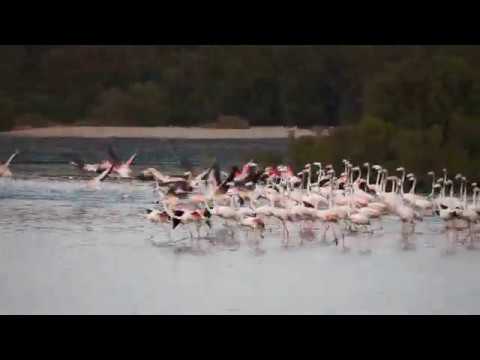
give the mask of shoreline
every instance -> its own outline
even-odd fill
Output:
[[[170,139],[287,139],[292,130],[295,138],[303,136],[315,136],[315,132],[309,129],[293,128],[288,128],[279,126],[269,127],[252,127],[248,129],[218,129],[195,127],[105,127],[101,126],[97,127],[93,126],[55,126],[51,127],[23,129],[4,132],[0,132],[0,136],[24,137],[47,138],[60,138],[64,137],[81,138],[147,138]]]

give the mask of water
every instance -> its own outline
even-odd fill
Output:
[[[223,166],[228,166],[250,160],[245,158],[260,152],[268,152],[286,154],[288,146],[287,139],[222,139],[211,140],[197,139],[152,139],[130,138],[101,138],[97,139],[81,138],[39,138],[17,137],[0,134],[0,161],[4,161],[18,148],[21,152],[15,160],[15,164],[67,164],[71,161],[79,158],[89,162],[98,162],[107,158],[107,149],[111,144],[122,159],[128,159],[134,151],[138,153],[135,163],[140,165],[155,164],[160,164],[164,166],[183,167],[188,166],[209,166],[214,158]]]
[[[386,217],[380,236],[372,238],[370,255],[358,254],[358,238],[348,236],[347,241],[352,250],[344,255],[337,247],[307,243],[304,247],[281,248],[279,231],[267,232],[263,247],[266,253],[258,255],[245,244],[243,234],[237,234],[242,242],[241,248],[211,248],[205,240],[201,245],[203,252],[176,252],[172,246],[158,246],[169,240],[166,229],[146,221],[142,215],[155,199],[150,184],[134,180],[111,180],[104,183],[98,192],[86,189],[86,177],[67,165],[17,164],[12,166],[16,179],[0,179],[0,313],[5,314],[359,314],[475,314],[480,312],[480,284],[476,276],[480,270],[480,252],[459,248],[453,256],[442,255],[444,236],[438,234],[442,224],[436,219],[427,220],[417,226],[417,248],[413,251],[402,251],[399,246],[399,223]],[[188,235],[181,230],[172,236],[177,240]],[[214,231],[221,230],[217,220]]]

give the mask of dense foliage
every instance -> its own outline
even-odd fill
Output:
[[[0,131],[24,125],[43,126],[53,123],[78,124],[138,125],[149,126],[172,125],[183,126],[211,124],[222,114],[248,120],[253,125],[343,126],[332,137],[292,141],[291,158],[299,163],[320,157],[336,161],[343,157],[395,165],[400,161],[411,170],[418,171],[447,166],[454,171],[468,168],[472,175],[478,167],[480,123],[480,47],[474,46],[161,46],[156,47],[28,46],[0,47]]]
[[[438,123],[447,129],[455,113],[474,115],[479,111],[480,50],[476,47],[327,46],[222,46],[107,47],[11,46],[0,48],[0,126],[5,129],[15,125],[44,125],[50,122],[132,125],[186,125],[203,124],[215,120],[219,114],[238,115],[248,119],[252,125],[297,125],[301,126],[328,125],[341,125],[358,122],[366,114],[371,114],[401,126],[424,128]]]
[[[297,165],[320,159],[337,164],[344,158],[348,158],[358,163],[368,161],[381,164],[391,169],[404,165],[410,171],[416,172],[423,181],[429,169],[438,172],[445,167],[452,173],[461,172],[471,178],[477,176],[480,165],[480,86],[478,66],[475,62],[478,52],[478,48],[441,48],[420,48],[412,52],[410,56],[400,56],[377,72],[365,84],[363,99],[364,105],[359,121],[351,125],[337,129],[334,135],[328,138],[304,139],[291,142],[290,157]]]

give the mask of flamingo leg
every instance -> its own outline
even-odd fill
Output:
[[[338,239],[336,230],[337,226],[334,224],[332,224],[332,231],[334,238],[334,242],[337,247],[338,244]]]
[[[285,238],[287,239],[286,241],[286,245],[288,248],[290,236],[287,225],[286,224],[285,222],[285,229],[287,237]]]
[[[344,233],[340,234],[342,235],[342,250],[343,252],[347,252],[349,249],[345,244],[345,238]]]
[[[459,237],[459,231],[455,230],[455,240],[453,244],[452,249],[453,251],[454,246],[458,243]]]
[[[300,246],[302,246],[304,242],[303,235],[304,234],[302,234],[305,228],[303,225],[305,224],[302,222],[300,222]]]
[[[287,238],[287,229],[286,224],[284,220],[280,218],[281,219],[279,219],[282,225],[283,235],[283,246],[285,246],[286,247],[288,243]]]
[[[194,239],[193,234],[190,228],[188,228],[188,230],[190,237],[190,242],[193,249],[194,243]]]
[[[362,225],[361,228],[363,230],[363,234],[360,234],[361,240],[362,238],[361,245],[362,243],[361,249],[361,253],[366,254],[370,253],[371,251],[369,247],[368,238],[368,233],[367,235],[368,230],[368,226],[366,225]]]
[[[402,220],[401,231],[402,247],[405,251],[408,247],[409,233],[408,225],[407,222],[403,221]]]
[[[457,237],[456,230],[450,227],[451,228],[447,229],[447,233],[446,240],[447,238],[446,250],[446,254],[452,254],[453,252],[453,245]]]
[[[260,250],[260,245],[262,241],[261,239],[263,238],[263,230],[257,230],[256,233],[257,235],[255,244],[255,248],[257,251]]]
[[[196,223],[197,241],[199,238],[200,240],[200,229],[201,225],[198,223]]]
[[[472,224],[470,221],[469,223],[468,235],[469,239],[469,244],[467,245],[467,249],[471,250],[474,249],[474,238],[472,228]]]
[[[322,243],[326,243],[326,236],[327,232],[330,228],[330,224],[327,224],[325,227],[325,229],[322,236],[321,241]]]

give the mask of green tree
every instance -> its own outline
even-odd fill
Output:
[[[447,142],[453,117],[458,114],[467,115],[478,115],[478,82],[475,73],[464,59],[459,57],[440,55],[422,54],[390,65],[370,82],[366,91],[366,105],[365,113],[372,114],[390,121],[400,126],[418,129],[425,129],[435,124],[441,125],[443,129],[442,142]]]
[[[12,129],[15,125],[13,117],[15,112],[14,109],[15,105],[13,100],[0,94],[0,131],[7,131]]]

